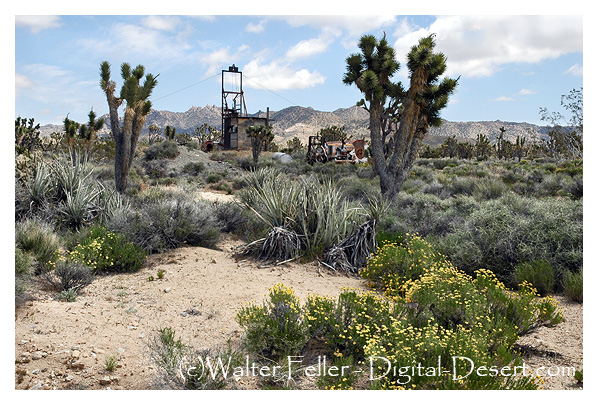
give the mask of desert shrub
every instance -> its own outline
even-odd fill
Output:
[[[361,270],[360,275],[364,278],[373,282],[384,290],[387,295],[395,295],[402,293],[402,287],[407,281],[418,278],[425,270],[438,264],[444,261],[444,258],[428,243],[419,236],[407,234],[402,242],[384,240],[378,248],[376,254],[369,259],[365,268]]]
[[[223,174],[211,172],[207,174],[205,178],[206,183],[210,184],[214,184],[220,181],[223,177]]]
[[[214,215],[214,207],[208,202],[191,200],[182,196],[176,196],[158,200],[151,198],[144,202],[138,202],[135,208],[121,211],[110,220],[109,227],[113,230],[126,235],[128,240],[142,247],[148,252],[161,252],[180,247],[186,244],[214,248],[220,237],[219,225]]]
[[[69,260],[90,267],[93,271],[131,272],[139,270],[145,261],[146,255],[141,247],[128,241],[125,235],[109,231],[104,227],[96,226],[92,226],[86,238],[79,243],[69,254]]]
[[[307,342],[307,331],[302,319],[301,304],[294,291],[278,283],[269,290],[269,298],[261,305],[249,304],[242,307],[238,312],[236,318],[237,322],[245,329],[244,342],[249,351],[271,358],[280,359],[285,356],[299,354]]]
[[[169,159],[174,159],[179,155],[178,146],[176,142],[166,140],[159,143],[153,144],[146,149],[144,155],[144,160]]]
[[[476,184],[473,191],[473,195],[480,201],[485,201],[497,199],[503,195],[506,190],[504,183],[498,180],[490,179],[480,179]]]
[[[514,272],[514,282],[518,285],[525,281],[530,283],[537,290],[539,294],[543,296],[549,293],[553,292],[555,281],[554,274],[554,270],[550,262],[546,260],[536,260],[534,261],[522,263],[517,266]]]
[[[58,292],[63,292],[68,291],[76,293],[81,289],[88,285],[92,282],[92,271],[90,267],[74,261],[63,260],[57,262],[54,268],[42,274],[43,279],[49,284],[52,289]]]
[[[37,270],[45,270],[51,268],[59,255],[60,239],[50,224],[38,218],[28,218],[21,222],[16,224],[15,239],[17,246],[24,251],[33,255],[37,264]]]
[[[15,275],[26,275],[30,273],[33,267],[34,263],[34,259],[31,253],[24,251],[18,247],[15,247]]]
[[[143,169],[145,174],[151,179],[158,179],[166,177],[167,167],[168,163],[166,159],[152,159],[154,160],[144,161],[142,164]]]
[[[493,269],[505,283],[511,283],[513,270],[519,263],[533,261],[539,258],[546,258],[555,269],[557,281],[565,270],[576,270],[582,268],[582,245],[583,241],[582,202],[568,199],[539,199],[508,195],[501,199],[485,202],[480,202],[459,227],[444,236],[429,236],[430,241],[459,268],[471,273],[480,268]]]
[[[176,336],[176,332],[171,327],[161,329],[153,336],[148,345],[151,359],[158,371],[157,384],[158,389],[218,390],[223,389],[235,389],[235,380],[231,378],[232,370],[242,364],[242,357],[237,351],[233,350],[230,344],[225,348],[196,350]],[[217,364],[220,359],[225,369],[230,368],[226,373],[220,369]],[[210,367],[219,372],[213,374]]]
[[[459,177],[450,185],[451,191],[452,189],[452,194],[457,195],[468,195],[468,196],[473,194],[477,184],[475,180],[470,178],[465,178]]]
[[[557,196],[561,190],[563,190],[565,186],[570,183],[567,175],[559,174],[545,175],[541,183],[537,185],[536,190],[538,197],[553,196]]]
[[[582,270],[576,273],[569,271],[565,272],[563,280],[564,292],[570,299],[579,303],[583,303],[583,274]]]
[[[70,289],[66,290],[60,291],[56,298],[58,301],[67,302],[75,302],[77,297],[78,293],[76,289]]]
[[[188,149],[189,150],[197,150],[201,147],[198,141],[194,140],[192,140],[186,144],[186,146]]]
[[[248,225],[248,219],[249,215],[245,211],[240,205],[234,202],[228,202],[224,203],[215,203],[214,208],[215,214],[219,227],[222,232],[234,233],[238,233]]]
[[[188,162],[183,168],[183,172],[189,175],[196,176],[198,176],[205,168],[205,166],[203,162]]]
[[[583,196],[583,176],[581,175],[576,175],[572,177],[572,181],[565,186],[565,190],[570,194],[573,199],[581,199]]]

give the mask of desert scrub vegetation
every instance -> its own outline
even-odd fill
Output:
[[[248,186],[239,192],[240,201],[269,227],[270,240],[266,237],[267,244],[261,244],[258,256],[264,259],[270,259],[273,254],[278,254],[278,259],[287,260],[301,253],[309,256],[320,255],[340,241],[356,227],[361,215],[366,213],[359,205],[351,205],[341,197],[339,189],[329,179],[323,179],[322,183],[316,179],[290,179],[276,170],[268,169],[260,169],[249,173],[246,181]],[[281,234],[281,239],[272,233],[277,232]]]
[[[144,154],[144,158],[146,161],[168,159],[172,159],[176,158],[179,154],[178,147],[177,143],[169,140],[165,140],[158,143],[153,144],[146,148]]]
[[[195,198],[184,191],[167,191],[163,189],[153,188],[133,196],[129,201],[130,205],[128,209],[117,212],[112,218],[108,225],[109,229],[122,234],[126,236],[128,240],[141,247],[149,253],[165,251],[183,246],[184,244],[214,248],[219,240],[222,232],[235,232],[241,230],[246,220],[241,207],[222,203],[215,203]]]
[[[89,267],[96,272],[100,271],[121,272],[133,272],[139,270],[142,266],[146,258],[146,254],[142,247],[136,245],[128,241],[123,234],[112,232],[101,226],[92,226],[87,231],[87,236],[79,243],[78,243],[68,255],[70,261],[82,264]]]
[[[310,348],[318,348],[332,359],[352,363],[352,370],[374,361],[375,379],[360,384],[360,388],[383,389],[538,389],[541,382],[518,373],[506,378],[491,374],[485,376],[468,374],[468,365],[457,365],[456,377],[446,373],[420,375],[406,371],[386,374],[387,361],[399,366],[413,365],[418,362],[434,370],[440,363],[443,370],[452,371],[452,356],[459,354],[470,359],[477,365],[514,368],[523,364],[513,346],[517,339],[543,325],[555,325],[563,320],[556,300],[550,297],[541,298],[529,283],[523,282],[517,291],[510,290],[489,270],[478,270],[473,277],[458,269],[437,254],[435,261],[428,258],[434,249],[415,239],[421,245],[406,262],[407,267],[395,269],[403,277],[401,285],[396,278],[378,278],[377,273],[365,275],[384,289],[384,295],[347,288],[336,297],[310,295],[302,306],[292,289],[276,284],[263,305],[246,305],[238,313],[238,321],[245,330],[243,341],[248,349],[277,358],[292,353],[309,355]],[[353,381],[340,378],[318,382],[322,388],[349,389]],[[404,250],[415,238],[406,236],[403,243],[388,242],[389,249]],[[420,272],[409,273],[411,265],[425,263]],[[378,255],[389,255],[381,250],[373,256],[371,266],[375,266]]]

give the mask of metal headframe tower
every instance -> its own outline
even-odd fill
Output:
[[[238,121],[239,117],[248,117],[244,96],[242,72],[233,64],[226,70],[222,70],[222,106],[221,110],[222,120],[222,141],[225,149],[238,148]]]

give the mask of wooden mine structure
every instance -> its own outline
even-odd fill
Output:
[[[267,108],[267,117],[250,117],[247,112],[243,89],[243,76],[241,71],[233,64],[226,70],[222,70],[222,106],[221,110],[222,122],[222,136],[219,144],[221,148],[226,150],[251,148],[251,141],[247,136],[245,129],[250,126],[263,124],[269,126],[269,109]]]

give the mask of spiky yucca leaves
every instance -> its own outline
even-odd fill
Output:
[[[124,81],[119,97],[115,97],[116,84],[111,80],[110,63],[103,61],[100,68],[100,86],[106,95],[109,109],[111,128],[115,142],[115,182],[117,190],[122,193],[126,190],[129,171],[131,167],[140,133],[151,107],[151,102],[148,100],[157,83],[156,76],[146,73],[143,85],[140,85],[140,81],[144,76],[145,70],[143,66],[139,64],[133,71],[128,63],[121,64],[121,75]],[[124,101],[126,102],[123,124],[121,129],[118,114],[118,109]]]
[[[252,172],[247,177],[248,186],[240,193],[240,198],[243,204],[253,212],[272,229],[278,227],[294,233],[301,239],[304,255],[320,255],[326,250],[339,242],[355,228],[361,215],[366,214],[362,206],[353,206],[342,197],[338,188],[329,180],[318,181],[298,180],[289,179],[275,170],[270,169]]]

